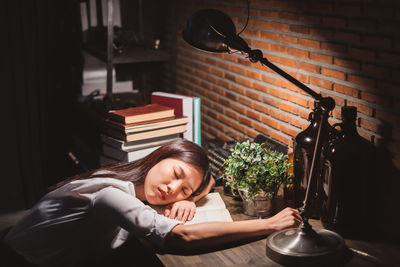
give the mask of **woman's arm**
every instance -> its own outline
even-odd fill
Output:
[[[228,244],[235,241],[239,241],[243,240],[267,235],[275,231],[300,225],[301,219],[297,210],[290,208],[286,208],[271,218],[263,219],[257,219],[244,221],[228,222],[214,222],[202,223],[191,225],[176,225],[165,239],[164,247],[170,249],[190,252],[191,251],[202,249],[210,249],[210,248]]]

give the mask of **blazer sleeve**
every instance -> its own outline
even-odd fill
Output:
[[[166,235],[178,224],[183,223],[179,221],[171,219],[159,214],[153,209],[145,204],[135,197],[115,187],[106,187],[97,193],[93,201],[93,211],[95,216],[108,221],[119,226],[127,231],[132,233],[140,238],[144,238],[159,247],[163,247]]]

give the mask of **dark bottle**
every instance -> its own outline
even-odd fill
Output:
[[[316,141],[319,127],[321,122],[322,114],[322,110],[317,100],[313,111],[309,116],[310,125],[303,131],[298,134],[294,140],[293,169],[293,183],[290,188],[291,192],[290,193],[294,207],[297,208],[302,207],[305,195],[307,189],[312,160]],[[310,213],[312,218],[319,218],[319,188],[321,184],[319,170],[317,174],[318,179],[314,180],[314,185],[311,185],[313,189],[313,194],[311,195],[313,199],[310,204]],[[326,144],[329,138],[329,132],[334,128],[326,121],[327,125],[322,133],[322,140],[321,138],[322,145]]]
[[[326,228],[336,231],[344,236],[352,237],[356,237],[371,231],[369,231],[373,225],[373,218],[372,214],[375,209],[373,207],[375,202],[374,197],[377,195],[373,192],[375,185],[375,149],[372,143],[363,138],[358,134],[356,125],[357,108],[352,106],[342,107],[342,123],[337,124],[341,129],[336,135],[332,135],[328,143],[323,148],[323,164],[321,168],[323,181],[322,189],[322,194],[321,221]]]

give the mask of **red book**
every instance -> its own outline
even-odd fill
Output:
[[[170,107],[174,109],[176,116],[184,116],[188,118],[187,129],[182,136],[190,141],[194,141],[193,134],[193,96],[188,96],[170,93],[162,92],[152,92],[151,99],[152,104],[158,104]]]
[[[115,110],[109,111],[108,115],[110,119],[121,123],[128,124],[146,121],[165,118],[174,116],[174,109],[170,107],[157,104],[149,104],[149,105],[127,108],[128,109]]]

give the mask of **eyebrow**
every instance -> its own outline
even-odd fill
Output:
[[[183,176],[181,177],[186,177],[186,175],[183,168],[180,166],[179,167],[180,171],[182,172],[179,174]],[[190,193],[193,193],[194,192],[193,188],[190,183],[187,183],[192,192]]]

